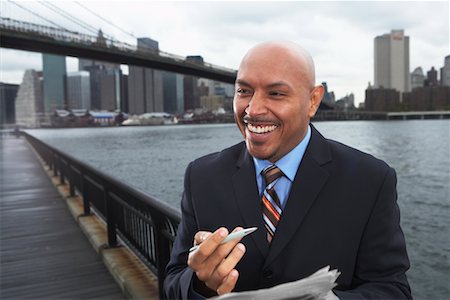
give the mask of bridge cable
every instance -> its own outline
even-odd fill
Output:
[[[84,28],[90,32],[92,34],[97,35],[98,32],[96,28],[82,21],[66,12],[60,8],[48,2],[40,1],[37,2],[49,9],[61,16],[78,25]]]
[[[8,0],[8,1],[22,9],[44,20],[56,26],[61,29],[67,30],[67,29],[60,25],[32,11],[10,0]]]
[[[73,1],[81,7],[88,11],[97,17],[101,19],[109,24],[114,27],[118,29],[124,33],[136,39],[138,38],[132,34],[126,31],[116,25],[95,12],[83,5],[79,2],[77,1]]]

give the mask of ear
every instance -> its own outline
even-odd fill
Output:
[[[324,93],[324,87],[321,85],[317,85],[319,86],[314,87],[310,95],[310,102],[309,113],[309,117],[312,118],[315,114],[320,105],[320,103],[323,97]]]

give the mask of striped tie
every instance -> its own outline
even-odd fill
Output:
[[[272,165],[265,168],[262,172],[266,183],[266,187],[263,194],[262,199],[263,216],[264,222],[267,232],[267,238],[270,245],[271,242],[282,213],[281,204],[279,199],[274,188],[278,178],[280,178],[283,174],[279,168],[274,165]]]

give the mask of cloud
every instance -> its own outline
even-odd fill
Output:
[[[406,35],[410,36],[410,66],[412,71],[416,66],[422,66],[425,71],[434,65],[436,69],[441,68],[445,56],[449,54],[449,3],[445,1],[345,1],[239,2],[235,1],[227,2],[113,1],[90,1],[81,3],[102,17],[95,15],[73,2],[52,3],[74,15],[78,19],[91,25],[122,41],[132,44],[137,43],[133,37],[123,32],[130,32],[138,37],[149,37],[158,41],[162,50],[183,56],[190,55],[202,55],[207,62],[236,69],[242,57],[249,48],[258,42],[276,39],[297,41],[310,51],[316,62],[318,80],[327,81],[330,88],[339,98],[353,91],[358,102],[364,101],[364,91],[369,81],[373,81],[373,45],[375,36],[388,33],[393,29],[404,29]],[[63,18],[39,3],[20,2],[51,20],[58,21],[75,31],[88,32],[83,27],[75,25],[73,21]],[[27,68],[25,63],[20,59],[14,59],[7,65],[2,65],[2,74],[13,67],[13,62],[20,62],[16,68]],[[8,17],[8,1],[3,6],[3,14]],[[105,22],[102,18],[115,22],[115,27]]]

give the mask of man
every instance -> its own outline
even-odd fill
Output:
[[[235,291],[254,290],[300,279],[313,273],[318,269],[328,265],[341,271],[333,296],[342,299],[400,299],[411,298],[410,290],[405,274],[409,266],[404,237],[399,224],[399,211],[396,201],[396,176],[394,170],[378,159],[336,142],[325,139],[310,123],[323,97],[323,86],[315,86],[314,64],[309,54],[298,45],[288,42],[268,42],[254,46],[243,59],[237,75],[234,102],[235,120],[246,141],[221,152],[209,155],[192,162],[186,170],[184,195],[181,203],[182,218],[167,270],[165,289],[168,298],[172,299],[209,297]],[[254,226],[259,227],[257,231],[241,240],[220,244],[230,231]],[[196,251],[188,252],[192,244],[200,246]]]

